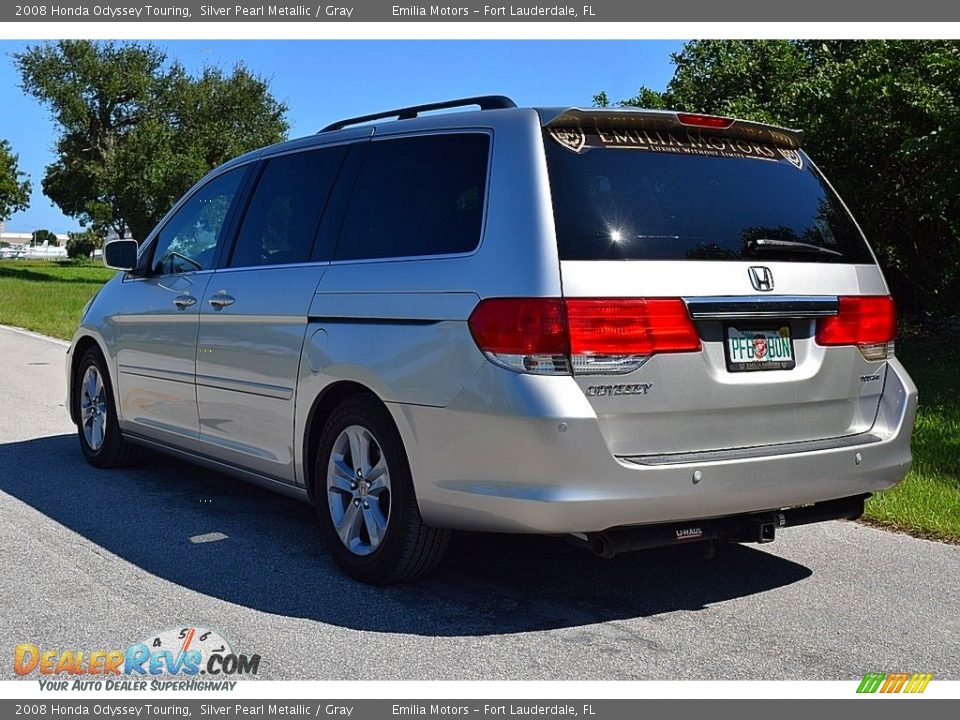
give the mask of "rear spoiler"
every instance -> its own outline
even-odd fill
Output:
[[[593,128],[616,130],[660,131],[696,131],[723,136],[735,140],[749,141],[796,150],[802,145],[803,131],[750,121],[709,115],[667,111],[626,108],[604,109],[595,108],[589,109],[569,108],[565,110],[548,111],[541,110],[541,121],[544,128],[578,128],[586,132]],[[557,113],[551,117],[547,117],[553,112]]]

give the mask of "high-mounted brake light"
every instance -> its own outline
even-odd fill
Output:
[[[730,127],[734,124],[734,119],[725,117],[687,113],[677,113],[678,120],[681,124],[690,126],[717,129],[725,129]]]
[[[839,309],[837,315],[819,320],[816,336],[817,344],[825,346],[856,345],[867,360],[883,360],[893,354],[893,344],[896,334],[896,310],[892,298],[888,296],[844,296],[839,298]]]
[[[628,298],[622,299],[576,298],[572,299],[498,298],[481,301],[471,314],[469,325],[479,348],[494,362],[515,371],[543,374],[609,374],[629,372],[639,367],[652,355],[658,353],[700,351],[700,338],[681,298]]]

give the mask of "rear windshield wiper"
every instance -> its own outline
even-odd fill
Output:
[[[831,249],[809,243],[768,238],[755,238],[746,242],[747,249],[787,254],[792,253],[804,253],[828,255],[834,257],[843,257],[842,253]]]

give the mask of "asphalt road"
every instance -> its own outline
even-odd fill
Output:
[[[28,641],[50,648],[123,648],[159,629],[196,624],[220,629],[240,652],[261,654],[260,678],[293,679],[853,679],[868,671],[925,671],[941,679],[960,679],[960,547],[929,542],[841,521],[782,531],[776,543],[763,546],[725,546],[710,560],[695,545],[601,560],[552,538],[461,535],[438,573],[420,584],[380,590],[357,584],[339,575],[316,532],[311,507],[156,454],[133,470],[97,471],[84,463],[64,405],[63,345],[0,328],[0,656],[12,657],[13,645]],[[0,679],[13,677],[11,662],[0,662]],[[227,536],[200,544],[189,539],[213,533]]]

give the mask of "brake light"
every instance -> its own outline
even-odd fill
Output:
[[[677,119],[683,125],[716,129],[725,129],[730,127],[734,123],[734,119],[725,117],[687,113],[677,113]]]
[[[493,361],[512,370],[545,374],[604,374],[629,372],[639,367],[652,355],[658,353],[700,351],[700,338],[681,298],[619,299],[548,299],[499,298],[480,301],[468,321],[477,346]]]
[[[572,354],[606,354],[613,353],[650,355],[660,352],[700,351],[700,339],[681,298],[653,298],[649,299],[571,299],[566,301],[571,350]]]
[[[818,344],[825,346],[856,345],[867,360],[882,360],[893,354],[893,343],[896,333],[896,312],[893,300],[888,296],[844,296],[839,298],[838,314],[821,320],[818,325],[816,339]]]
[[[515,371],[542,374],[561,374],[569,371],[567,360],[569,345],[564,304],[560,298],[495,298],[481,301],[474,309],[468,321],[471,332],[479,348],[493,361]]]

